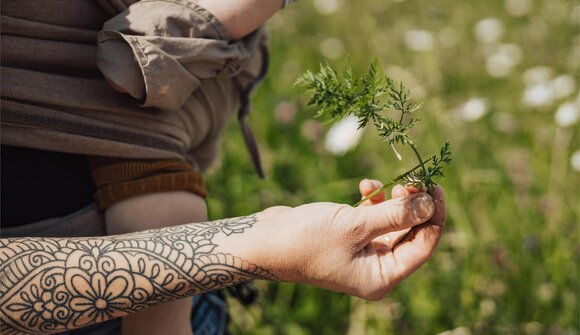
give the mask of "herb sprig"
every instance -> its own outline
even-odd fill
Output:
[[[423,104],[412,102],[409,90],[405,88],[402,82],[397,82],[385,75],[376,59],[371,64],[365,75],[360,78],[354,78],[351,65],[347,65],[341,74],[328,64],[321,64],[318,74],[308,71],[298,78],[295,85],[300,86],[313,93],[307,105],[319,110],[315,117],[324,118],[330,123],[351,115],[358,117],[359,129],[373,123],[381,138],[389,144],[399,160],[403,159],[397,150],[395,145],[408,145],[412,150],[419,164],[393,179],[356,203],[355,207],[387,188],[400,182],[420,188],[432,189],[436,184],[433,179],[444,177],[442,165],[451,163],[451,154],[449,143],[445,142],[438,155],[433,155],[427,159],[423,159],[416,145],[410,136],[409,131],[421,120],[414,116]],[[398,113],[394,118],[390,116],[393,112]]]

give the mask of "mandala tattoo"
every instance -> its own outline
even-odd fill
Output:
[[[99,238],[18,238],[0,239],[0,333],[5,335],[23,333],[56,333],[123,316],[162,303],[254,279],[277,279],[272,273],[258,266],[230,254],[212,253],[217,246],[212,241],[217,234],[231,235],[240,233],[256,224],[256,216],[248,216],[217,221],[150,230],[141,233]]]

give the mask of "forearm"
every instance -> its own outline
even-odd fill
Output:
[[[0,316],[2,320],[1,333],[24,332],[50,333],[72,329],[126,315],[155,305],[231,285],[254,278],[275,279],[274,275],[257,264],[252,255],[258,255],[259,251],[246,250],[252,243],[245,243],[242,236],[259,225],[256,215],[244,217],[158,229],[137,233],[105,237],[81,238],[16,238],[0,240]]]
[[[294,207],[273,207],[251,216],[151,230],[139,233],[97,238],[26,238],[0,239],[0,333],[11,334],[22,332],[51,333],[72,329],[126,315],[152,306],[252,279],[276,279],[309,284],[374,300],[383,298],[397,283],[411,274],[431,256],[441,235],[445,220],[445,207],[443,189],[436,187],[433,197],[425,193],[410,194],[376,204],[357,207],[331,203],[315,203]],[[393,244],[384,250],[375,248],[373,241],[387,233]],[[406,230],[419,225],[412,235],[407,238]]]
[[[198,4],[207,9],[219,19],[226,28],[234,40],[239,39],[253,31],[264,24],[268,19],[281,9],[283,2],[282,0],[199,0]]]

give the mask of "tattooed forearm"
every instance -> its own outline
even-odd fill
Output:
[[[255,216],[244,217],[158,229],[132,234],[98,238],[13,238],[0,240],[0,333],[9,334],[24,332],[49,333],[60,332],[119,317],[159,304],[257,278],[266,279],[276,279],[271,273],[260,267],[230,254],[214,253],[216,246],[212,241],[217,234],[229,235],[240,233],[254,225],[257,221]]]

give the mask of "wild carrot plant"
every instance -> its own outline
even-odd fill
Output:
[[[415,115],[423,104],[411,102],[411,95],[401,82],[397,82],[385,75],[380,68],[378,61],[374,59],[365,75],[360,78],[354,78],[351,66],[347,65],[341,74],[328,64],[321,64],[319,72],[315,73],[308,71],[298,78],[295,85],[300,86],[313,93],[307,105],[319,110],[315,117],[320,118],[325,118],[327,122],[334,122],[351,115],[358,117],[359,129],[369,124],[373,124],[382,140],[388,143],[400,161],[402,158],[395,145],[409,145],[418,161],[417,165],[389,181],[381,187],[355,204],[355,207],[396,183],[401,183],[431,190],[436,184],[433,179],[444,177],[442,165],[451,163],[451,154],[448,141],[444,143],[438,154],[425,159],[421,155],[409,132],[420,120]]]

